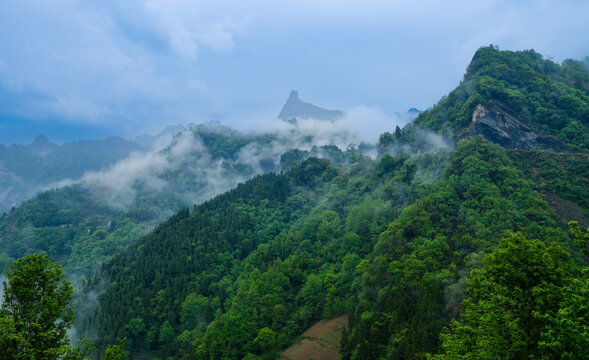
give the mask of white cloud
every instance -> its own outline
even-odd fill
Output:
[[[244,31],[246,22],[236,23],[229,18],[227,18],[221,21],[218,21],[203,29],[195,34],[195,38],[201,43],[208,46],[215,51],[220,52],[227,52],[231,51],[234,45],[234,34],[238,34]]]

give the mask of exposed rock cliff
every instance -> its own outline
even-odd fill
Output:
[[[551,149],[557,151],[565,150],[565,146],[555,138],[537,132],[531,129],[506,112],[496,108],[486,108],[480,104],[475,108],[472,117],[472,121],[468,129],[469,136],[481,135],[489,140],[499,144],[508,149],[531,149],[536,148]]]

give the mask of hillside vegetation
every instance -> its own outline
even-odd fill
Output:
[[[579,151],[589,149],[589,74],[585,63],[570,59],[566,60],[560,65],[545,59],[533,50],[512,52],[499,50],[494,46],[479,48],[467,69],[464,79],[457,88],[439,102],[432,110],[423,113],[414,121],[417,125],[443,132],[450,131],[460,136],[465,134],[472,119],[472,115],[477,105],[481,104],[488,108],[497,107],[512,115],[524,124],[538,132],[553,136],[573,149]]]

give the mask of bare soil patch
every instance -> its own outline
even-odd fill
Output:
[[[285,350],[279,358],[285,360],[336,360],[340,359],[340,346],[341,336],[343,328],[348,326],[349,315],[343,315],[332,319],[325,319],[320,321],[304,332],[302,340],[298,343]]]

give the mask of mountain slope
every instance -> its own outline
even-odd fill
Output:
[[[123,335],[132,340],[133,351],[174,358],[275,358],[317,320],[343,314],[350,314],[350,330],[344,333],[341,352],[345,359],[418,358],[440,351],[439,332],[462,311],[463,290],[470,270],[481,266],[482,256],[495,248],[500,239],[520,230],[531,238],[558,243],[574,253],[571,263],[582,261],[567,235],[565,225],[537,190],[550,189],[569,192],[568,198],[584,206],[577,184],[585,184],[582,178],[568,180],[570,187],[551,183],[543,189],[525,178],[535,171],[520,164],[519,156],[533,150],[509,150],[468,132],[478,105],[493,113],[501,125],[506,118],[519,126],[515,129],[533,133],[536,139],[549,139],[560,147],[525,146],[550,158],[569,155],[568,149],[585,152],[585,146],[558,132],[570,126],[585,126],[583,108],[587,105],[584,81],[571,81],[569,62],[559,66],[543,59],[533,52],[501,52],[494,48],[482,48],[475,56],[463,83],[437,106],[419,116],[414,123],[391,134],[382,134],[378,148],[382,157],[373,161],[360,157],[338,169],[324,160],[308,159],[280,175],[265,175],[190,211],[181,212],[110,263],[104,265],[89,288],[103,290],[99,310],[83,321],[88,328],[98,324],[100,341],[106,344]],[[580,101],[578,109],[567,108],[567,102],[547,96],[543,103],[564,120],[559,122],[526,115],[525,106],[517,107],[520,92],[523,104],[532,104],[530,91],[537,82]],[[461,140],[450,154],[445,148],[435,150],[422,139],[433,138],[423,127],[443,133],[453,130]],[[562,167],[564,179],[574,169]],[[510,136],[515,135],[508,126],[503,130]]]
[[[562,214],[574,214],[585,219],[589,214],[589,208],[584,196],[586,181],[582,180],[589,165],[589,159],[586,155],[589,148],[589,72],[586,63],[568,59],[560,65],[545,59],[533,50],[519,51],[500,51],[494,46],[480,48],[475,54],[462,81],[457,88],[441,99],[435,107],[420,114],[414,122],[394,132],[381,135],[379,152],[395,150],[407,142],[418,144],[415,140],[423,128],[429,128],[447,137],[460,139],[479,135],[506,148],[510,157],[547,199],[557,200],[549,202]]]
[[[522,149],[531,148],[549,148],[555,146],[557,151],[567,146],[578,150],[589,150],[589,74],[583,63],[573,60],[566,60],[561,66],[549,60],[544,60],[541,55],[532,50],[512,52],[499,50],[491,46],[480,48],[475,54],[460,85],[432,109],[419,115],[415,122],[419,126],[439,131],[453,131],[459,138],[474,133],[482,133],[486,138],[489,133],[471,128],[475,111],[479,105],[495,114],[514,120],[532,136],[546,139],[546,144],[523,141],[512,146]],[[509,123],[496,126],[497,130],[507,130],[510,134]]]
[[[353,276],[354,268],[375,242],[378,234],[402,206],[415,197],[417,190],[440,175],[438,170],[448,154],[446,149],[439,152],[410,159],[407,155],[389,159],[384,164],[361,161],[348,170],[337,170],[326,160],[311,158],[279,176],[269,175],[251,180],[231,191],[195,208],[189,216],[187,211],[162,226],[131,249],[103,267],[95,281],[99,284],[107,277],[105,292],[101,299],[101,312],[93,316],[100,320],[100,330],[104,340],[123,334],[130,337],[139,349],[159,349],[165,354],[178,354],[179,350],[187,351],[191,348],[205,358],[238,358],[256,350],[255,339],[257,331],[267,325],[278,334],[278,346],[268,350],[273,353],[288,345],[304,329],[322,316],[336,315],[346,308],[345,294],[351,285],[345,279]],[[328,296],[323,277],[335,284]],[[161,328],[170,329],[173,336],[161,336]],[[141,324],[137,331],[128,327],[128,323]],[[363,177],[366,169],[371,176]]]
[[[346,339],[347,355],[361,360],[369,353],[394,350],[399,357],[409,357],[438,349],[437,333],[460,310],[461,290],[468,271],[479,263],[482,254],[494,248],[500,238],[514,231],[524,231],[532,236],[567,244],[567,238],[547,204],[514,167],[503,149],[478,138],[461,142],[452,155],[442,180],[429,186],[427,179],[436,179],[435,171],[443,166],[447,153],[426,154],[410,158],[385,156],[380,162],[359,164],[343,172],[330,168],[329,162],[312,159],[294,167],[286,174],[255,179],[222,196],[195,208],[193,212],[183,211],[104,267],[94,281],[105,286],[100,302],[102,311],[92,316],[99,320],[101,338],[106,344],[117,336],[130,337],[138,351],[157,350],[164,356],[195,356],[199,358],[242,358],[249,353],[275,356],[294,341],[306,328],[319,319],[345,313],[351,314],[350,331]],[[274,339],[270,346],[260,347],[256,340],[263,328],[269,328]],[[396,348],[386,348],[390,338],[396,338]]]
[[[80,182],[62,188],[40,193],[0,218],[0,261],[2,265],[32,252],[43,252],[60,261],[68,276],[79,275],[88,276],[105,260],[135,241],[151,227],[175,213],[179,209],[205,200],[232,187],[263,170],[258,162],[264,157],[251,154],[249,161],[241,161],[237,157],[244,146],[254,142],[269,143],[271,139],[248,137],[233,131],[207,126],[201,126],[177,135],[167,147],[160,151],[135,154],[103,171],[86,173]],[[273,168],[274,164],[270,162],[266,166]]]

